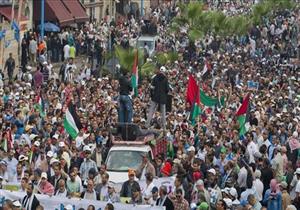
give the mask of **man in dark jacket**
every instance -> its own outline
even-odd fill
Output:
[[[172,202],[168,196],[167,193],[168,193],[167,191],[167,187],[163,185],[163,186],[160,187],[159,192],[159,196],[160,196],[158,200],[156,202],[156,206],[165,206],[166,208],[166,210],[174,210],[174,207]]]
[[[129,169],[128,172],[129,181],[128,179],[127,181],[123,183],[120,193],[120,197],[132,197],[132,189],[135,188],[137,189],[140,188],[139,183],[133,179],[135,179],[135,171],[131,169]]]
[[[132,101],[130,95],[131,90],[132,92],[132,88],[131,83],[128,77],[127,72],[124,71],[123,75],[119,78],[119,94],[120,92],[119,101],[119,122],[122,123],[130,123],[132,122],[133,110]]]
[[[22,200],[22,209],[29,210],[33,210],[37,209],[37,208],[40,204],[40,203],[36,197],[33,193],[33,187],[34,189],[33,183],[29,183],[27,186],[26,190],[26,194],[24,198]]]
[[[158,104],[160,106],[160,110],[162,117],[162,127],[165,133],[166,127],[166,106],[169,88],[169,85],[168,80],[164,73],[165,73],[166,69],[163,65],[157,72],[155,76],[154,76],[152,80],[150,90],[151,88],[151,99],[149,112],[147,117],[146,128],[150,127],[150,125],[152,118]]]

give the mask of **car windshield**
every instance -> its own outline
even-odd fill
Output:
[[[135,151],[127,151],[121,150],[123,151],[111,151],[107,159],[107,169],[110,171],[128,171],[129,167],[130,169],[134,169],[136,170],[142,162],[142,156],[143,152]]]
[[[146,43],[150,51],[154,50],[154,40],[139,40],[138,43],[138,47],[140,48],[144,48],[145,44]]]

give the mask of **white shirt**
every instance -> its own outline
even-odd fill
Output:
[[[7,158],[3,159],[7,162],[7,170],[8,178],[8,182],[12,182],[16,180],[14,178],[17,173],[16,169],[18,162],[14,157],[10,160]]]
[[[264,186],[261,180],[259,179],[255,179],[253,182],[253,186],[256,190],[258,198],[258,201],[262,201],[263,196],[262,196],[263,194]]]
[[[64,58],[67,59],[70,57],[70,47],[67,43],[67,45],[65,45],[63,49],[64,53]]]
[[[246,185],[247,179],[247,175],[248,173],[245,167],[242,167],[239,172],[238,175],[237,183],[238,183],[240,187],[242,187],[246,188],[247,184]]]
[[[298,180],[295,190],[296,193],[300,193],[300,180]]]
[[[258,149],[256,144],[252,141],[247,145],[247,151],[249,155],[249,163],[255,163],[254,154],[258,152]]]
[[[145,198],[145,197],[148,198],[152,197],[152,191],[153,187],[155,187],[154,183],[152,182],[147,186],[146,185],[145,189],[143,189],[142,193],[142,197]]]

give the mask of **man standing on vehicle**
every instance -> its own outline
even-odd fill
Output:
[[[132,88],[131,83],[128,77],[128,75],[126,71],[123,71],[123,75],[119,78],[119,94],[120,92],[119,101],[119,122],[122,123],[130,123],[132,122],[133,110],[132,101],[130,95],[131,90],[132,92]]]
[[[151,88],[151,99],[149,111],[147,118],[146,127],[149,128],[153,115],[155,112],[157,105],[161,106],[160,107],[160,111],[162,116],[162,127],[165,134],[166,130],[166,106],[169,88],[169,85],[168,80],[165,74],[166,70],[165,66],[161,66],[161,68],[157,70],[157,72],[155,76],[154,76],[152,80],[150,90]]]

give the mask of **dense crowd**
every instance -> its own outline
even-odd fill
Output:
[[[35,34],[29,30],[22,42],[22,67],[19,72],[14,72],[15,62],[11,55],[6,62],[0,92],[1,121],[0,188],[10,183],[19,185],[19,191],[27,193],[23,200],[4,201],[4,209],[43,209],[34,194],[105,201],[109,203],[106,209],[114,209],[112,204],[121,202],[123,197],[129,198],[126,203],[165,206],[167,210],[183,210],[194,209],[207,210],[248,209],[289,210],[300,209],[300,154],[299,131],[300,112],[299,29],[300,17],[299,10],[283,11],[265,20],[263,25],[252,28],[246,36],[223,39],[210,34],[194,43],[189,42],[185,32],[168,34],[169,21],[181,11],[174,5],[164,4],[152,11],[151,22],[156,24],[158,35],[157,52],[166,52],[171,49],[179,53],[178,61],[157,67],[154,78],[143,78],[139,80],[138,97],[130,97],[129,75],[125,73],[118,79],[102,75],[101,70],[106,53],[116,44],[135,47],[134,40],[141,32],[144,21],[131,17],[85,25],[81,30],[50,34],[42,42],[37,42]],[[126,95],[125,110],[132,112],[132,118],[123,121],[131,121],[144,128],[162,129],[173,150],[165,154],[157,155],[154,160],[144,157],[140,168],[128,170],[128,181],[124,182],[119,192],[110,180],[105,163],[106,156],[112,144],[111,129],[116,127],[125,109],[120,107],[120,100]],[[202,91],[211,98],[224,98],[224,102],[209,106],[200,105],[202,111],[195,123],[190,122],[193,105],[186,101],[186,89],[190,75],[196,78]],[[64,114],[70,101],[75,105],[82,128],[73,141],[64,128]],[[247,112],[247,132],[241,137],[236,113],[248,94],[249,106]],[[162,177],[174,177],[174,187],[171,191],[165,186],[154,186],[153,180]],[[166,95],[172,95],[172,109],[155,113],[154,104],[166,105]],[[213,8],[235,11],[239,4],[232,2],[228,4],[208,4]],[[76,55],[83,55],[88,58],[86,63],[76,63]],[[60,69],[54,69],[51,62],[64,61]],[[43,99],[43,114],[37,105],[39,98]],[[141,188],[137,179],[146,180],[146,188]],[[162,84],[169,84],[166,90]],[[86,209],[96,209],[93,205]],[[64,209],[73,209],[66,205]]]

